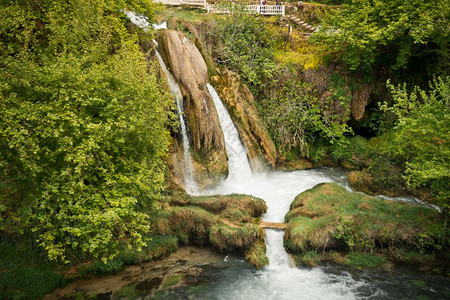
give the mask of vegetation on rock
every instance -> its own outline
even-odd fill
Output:
[[[259,268],[269,263],[265,254],[264,231],[257,225],[262,214],[266,212],[267,206],[263,200],[250,196],[243,195],[209,196],[193,197],[180,192],[169,197],[168,206],[162,211],[156,211],[151,217],[155,233],[159,234],[176,236],[182,244],[198,245],[205,246],[209,245],[222,252],[227,251],[237,251],[243,253],[249,263]]]
[[[288,223],[285,236],[285,247],[289,252],[303,254],[302,260],[311,261],[314,256],[308,251],[319,251],[323,252],[332,250],[361,253],[382,254],[394,259],[403,259],[402,253],[419,250],[423,253],[432,253],[438,255],[445,254],[449,246],[448,240],[449,230],[445,223],[445,219],[435,210],[426,207],[384,200],[346,191],[344,187],[334,184],[320,184],[313,188],[298,195],[293,202],[284,220]],[[353,254],[348,259],[353,262],[360,254]]]

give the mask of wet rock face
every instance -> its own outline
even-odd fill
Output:
[[[169,65],[174,76],[178,81],[190,91],[193,90],[205,88],[207,81],[207,69],[205,61],[195,45],[183,34],[174,30],[165,30],[163,34],[164,45],[168,56]]]
[[[333,67],[320,67],[317,71],[311,68],[304,71],[302,75],[304,81],[313,85],[314,90],[316,90],[319,101],[326,116],[333,115],[337,115],[340,121],[346,122],[349,116],[346,108],[343,107],[338,99],[333,99],[330,91],[331,81],[330,79],[333,73],[339,73],[339,70],[333,69]],[[351,98],[350,107],[351,118],[356,121],[360,121],[364,116],[366,112],[366,106],[371,102],[371,93],[374,89],[373,84],[368,84],[359,82],[356,89],[352,90],[346,85],[342,87]]]
[[[354,120],[358,121],[362,119],[365,113],[365,109],[369,101],[370,93],[369,89],[359,91],[355,91],[352,96],[351,109],[351,113]]]
[[[184,98],[184,111],[192,139],[192,144],[195,152],[194,159],[194,168],[203,172],[202,178],[196,178],[201,185],[211,185],[216,183],[227,174],[227,159],[225,149],[225,144],[219,121],[215,107],[210,95],[206,87],[208,80],[208,73],[206,64],[200,52],[192,41],[184,34],[175,30],[163,30],[158,39],[159,51],[165,62],[179,84]],[[198,175],[202,172],[194,172]]]
[[[248,156],[253,170],[261,168],[261,163],[274,168],[276,160],[276,148],[258,114],[254,98],[247,86],[241,83],[238,75],[231,71],[224,69],[216,76],[212,76],[212,80],[217,91],[229,112],[239,133],[241,139],[248,151]]]

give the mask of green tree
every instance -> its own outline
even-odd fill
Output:
[[[254,94],[260,93],[266,88],[273,85],[272,81],[277,71],[276,65],[274,61],[274,40],[263,18],[250,14],[244,10],[246,2],[224,6],[233,12],[225,18],[219,17],[214,18],[217,29],[218,46],[213,50],[213,55],[218,63],[223,66],[234,70],[239,73],[242,78],[249,86]]]
[[[115,256],[119,240],[138,247],[143,245],[142,234],[149,230],[147,210],[152,208],[164,188],[165,158],[169,141],[169,134],[166,128],[171,104],[156,78],[156,72],[139,47],[137,35],[128,33],[123,9],[133,9],[152,17],[152,6],[150,1],[79,0],[78,1],[1,1],[0,10],[0,65],[0,165],[0,228],[4,234],[33,233],[52,259],[68,260],[74,255],[86,255],[106,260]]]
[[[391,90],[393,96],[394,104],[388,107],[386,103],[381,107],[385,112],[393,115],[395,122],[392,135],[387,135],[392,139],[386,152],[395,158],[396,162],[401,164],[404,171],[404,178],[411,189],[424,188],[431,192],[431,198],[435,198],[442,207],[448,211],[450,204],[450,85],[450,77],[436,79],[432,81],[428,92],[416,87],[412,92],[408,93],[405,85],[395,87],[388,82],[388,86]]]
[[[324,20],[323,27],[315,37],[316,41],[323,43],[340,59],[346,63],[349,69],[354,70],[364,69],[370,71],[373,65],[386,66],[395,71],[407,70],[408,72],[423,73],[430,78],[432,74],[448,71],[449,65],[448,57],[450,1],[446,0],[427,1],[419,0],[355,0],[350,4],[344,4],[330,16]]]

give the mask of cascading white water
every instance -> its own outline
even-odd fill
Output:
[[[220,299],[348,299],[355,298],[355,289],[363,283],[352,280],[351,276],[347,274],[338,276],[324,273],[320,268],[309,269],[292,268],[289,257],[283,246],[283,240],[284,232],[270,229],[266,233],[266,241],[267,255],[271,264],[259,271],[258,275],[250,274],[246,277],[240,277],[235,281],[219,287],[218,293]],[[272,172],[268,173],[252,174],[245,148],[240,140],[238,133],[229,115],[213,87],[208,84],[207,86],[215,103],[226,142],[226,149],[229,160],[229,174],[228,178],[215,187],[207,191],[207,194],[229,194],[236,193],[247,194],[262,198],[268,204],[268,211],[263,217],[263,221],[276,222],[283,222],[284,216],[288,211],[291,203],[296,195],[322,182],[329,182],[333,180],[319,171]]]
[[[237,181],[241,180],[252,175],[252,172],[247,157],[247,153],[246,149],[239,138],[238,132],[231,119],[227,110],[213,87],[209,84],[206,85],[211,95],[217,111],[225,142],[228,159],[228,167],[229,171],[228,180]]]
[[[184,174],[183,174],[186,190],[189,194],[193,195],[197,194],[199,189],[194,177],[194,172],[191,157],[189,151],[189,141],[186,124],[183,116],[184,112],[183,107],[183,97],[179,85],[171,73],[167,68],[162,58],[156,49],[156,55],[161,67],[162,68],[168,82],[171,92],[174,96],[176,101],[181,130],[183,147],[183,154]],[[137,15],[133,12],[125,11],[125,13],[132,23],[142,28],[147,31],[150,27],[150,25],[145,18]],[[167,21],[160,24],[154,24],[152,25],[154,29],[167,29]],[[157,47],[157,42],[153,40],[153,41]]]
[[[182,94],[180,88],[178,84],[173,76],[167,68],[163,60],[158,52],[156,50],[156,55],[166,77],[171,91],[175,98],[178,110],[178,114],[181,128],[183,148],[184,178],[187,193],[194,195],[198,193],[198,187],[195,180],[191,157],[189,151],[189,139],[187,133],[187,129],[185,121],[183,115],[183,99]]]

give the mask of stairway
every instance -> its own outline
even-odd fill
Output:
[[[316,27],[315,27],[300,19],[296,16],[289,16],[287,15],[283,17],[284,21],[289,22],[289,21],[297,26],[300,31],[300,35],[301,33],[305,39],[306,40],[312,35],[315,30],[316,32]]]

